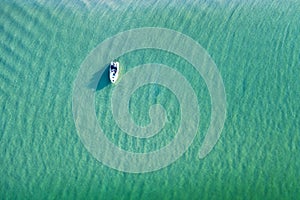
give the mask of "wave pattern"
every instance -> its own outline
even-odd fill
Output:
[[[300,196],[298,182],[300,164],[299,159],[300,130],[299,77],[300,28],[299,1],[295,0],[284,2],[267,0],[263,2],[257,0],[245,1],[235,0],[215,1],[205,0],[184,2],[180,1],[84,1],[2,0],[0,4],[0,174],[0,196],[4,199],[55,199],[59,198],[82,199],[118,199],[121,195],[125,199],[155,199],[163,197],[167,199],[252,199],[290,199]],[[221,137],[213,152],[202,161],[195,159],[205,135],[196,135],[195,142],[182,157],[171,165],[154,173],[138,174],[133,175],[112,170],[102,165],[87,152],[77,136],[72,114],[72,92],[73,82],[83,60],[90,51],[105,39],[122,31],[146,26],[163,27],[179,31],[198,41],[206,49],[216,63],[224,80],[228,105],[227,120]],[[203,103],[200,107],[209,107],[209,102],[200,98],[198,103]],[[132,64],[132,60],[125,57],[122,61],[128,65]],[[114,86],[108,86],[102,91],[109,93]],[[207,130],[207,126],[201,125],[199,132]],[[98,105],[106,111],[101,101]],[[140,106],[138,101],[133,110]],[[107,126],[107,121],[101,121]],[[209,116],[209,109],[205,114]]]

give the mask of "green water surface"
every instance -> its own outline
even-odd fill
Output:
[[[300,115],[300,1],[295,1],[208,1],[145,2],[141,1],[63,1],[59,3],[54,1],[41,1],[1,0],[0,5],[0,191],[0,199],[296,199],[300,197]],[[160,27],[172,29],[186,34],[205,48],[215,62],[222,76],[226,91],[227,103],[227,116],[221,137],[211,153],[201,161],[197,156],[209,124],[211,107],[209,94],[204,81],[193,76],[194,72],[186,61],[173,54],[150,49],[131,52],[118,58],[123,67],[122,74],[139,64],[154,62],[166,64],[176,69],[190,80],[198,98],[200,110],[200,119],[199,130],[193,143],[185,154],[175,162],[167,167],[154,172],[137,174],[125,173],[109,168],[98,161],[86,150],[77,133],[72,112],[72,98],[73,84],[81,64],[89,53],[94,48],[105,39],[123,31],[142,27]],[[171,91],[160,86],[150,85],[138,89],[132,96],[130,107],[133,119],[140,125],[149,123],[148,112],[149,105],[160,102],[168,111],[168,122],[160,134],[147,141],[143,140],[138,141],[117,130],[109,105],[109,100],[113,86],[109,85],[96,94],[96,112],[99,123],[107,133],[107,137],[117,145],[127,150],[139,152],[151,151],[163,146],[174,138],[173,133],[180,121],[178,101]]]

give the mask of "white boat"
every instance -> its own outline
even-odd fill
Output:
[[[119,72],[119,62],[111,62],[110,64],[109,73],[109,77],[111,82],[114,83],[117,81]]]

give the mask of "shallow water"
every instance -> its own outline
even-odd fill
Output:
[[[300,186],[298,182],[300,163],[298,159],[300,155],[300,116],[300,77],[299,58],[300,46],[300,4],[296,1],[281,3],[277,1],[249,1],[201,1],[184,3],[180,1],[175,3],[150,1],[150,3],[123,1],[77,1],[56,3],[52,1],[32,1],[25,3],[21,0],[0,2],[0,62],[0,151],[1,168],[0,191],[2,199],[90,199],[94,198],[107,199],[245,199],[295,199],[300,195]],[[212,151],[203,159],[198,159],[198,153],[209,125],[211,106],[210,97],[204,81],[194,76],[195,71],[190,70],[188,62],[171,53],[150,49],[134,51],[117,58],[123,66],[121,76],[137,65],[148,63],[161,63],[171,66],[186,77],[196,91],[200,110],[200,122],[198,132],[192,144],[180,158],[169,166],[154,172],[134,174],[122,172],[109,168],[98,161],[88,152],[78,136],[72,112],[72,95],[74,83],[81,65],[88,54],[102,41],[120,32],[141,27],[162,27],[178,31],[190,37],[206,49],[219,69],[226,90],[227,112],[225,124],[220,139]],[[161,103],[167,111],[167,122],[163,130],[153,138],[140,140],[131,137],[120,131],[114,122],[109,102],[113,86],[104,84],[96,91],[95,100],[96,113],[99,124],[112,142],[124,149],[137,152],[152,151],[165,145],[174,138],[174,132],[180,124],[179,104],[172,92],[166,88],[156,85],[150,85],[140,88],[133,94],[129,108],[133,118],[140,126],[149,123],[148,110],[153,103]]]

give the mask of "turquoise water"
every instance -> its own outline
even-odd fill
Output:
[[[282,3],[275,1],[251,1],[247,3],[240,1],[201,1],[184,3],[180,1],[172,3],[165,1],[158,3],[108,1],[97,3],[93,1],[79,1],[56,3],[52,1],[32,1],[26,2],[15,0],[0,2],[0,109],[0,158],[1,168],[0,189],[1,199],[263,199],[297,199],[300,195],[300,185],[298,181],[300,165],[299,159],[300,153],[300,103],[300,53],[300,3],[296,1],[289,1]],[[222,76],[226,91],[227,103],[227,117],[221,137],[211,153],[204,160],[198,160],[198,151],[203,141],[210,118],[210,97],[204,81],[195,78],[192,71],[188,70],[189,63],[175,55],[157,50],[142,50],[129,53],[118,58],[124,67],[122,73],[125,73],[138,64],[152,62],[168,64],[192,81],[191,86],[197,90],[200,112],[199,131],[193,143],[182,157],[167,167],[154,172],[137,174],[125,173],[109,168],[98,161],[85,149],[76,131],[72,110],[72,99],[73,85],[80,67],[87,55],[100,43],[105,39],[123,31],[140,27],[162,27],[172,29],[188,35],[204,47],[214,60]],[[150,122],[147,113],[150,105],[159,101],[168,111],[168,123],[162,132],[148,141],[144,140],[137,141],[121,132],[110,132],[112,117],[108,103],[113,85],[108,85],[96,94],[96,112],[99,123],[107,133],[107,137],[116,144],[127,150],[139,152],[150,151],[163,146],[174,138],[173,131],[177,127],[180,120],[178,116],[178,102],[175,97],[168,89],[153,85],[142,87],[133,94],[130,109],[134,120],[142,125]],[[164,95],[156,96],[157,89]]]

